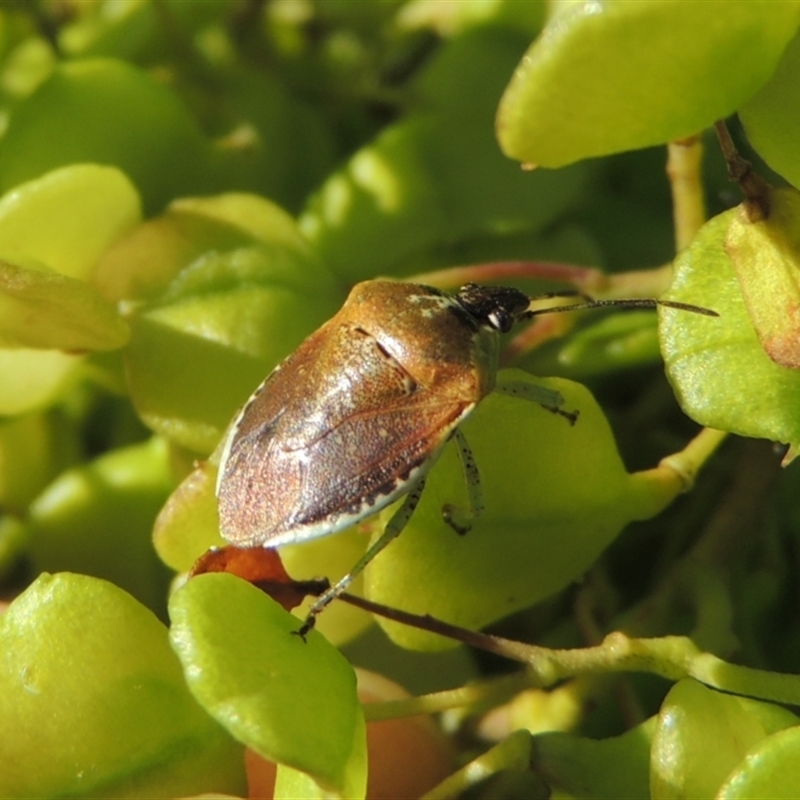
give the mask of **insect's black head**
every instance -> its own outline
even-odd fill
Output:
[[[457,299],[461,306],[480,324],[502,333],[510,331],[517,322],[524,316],[530,305],[530,300],[528,296],[514,288],[482,286],[470,283],[461,287],[457,295]]]

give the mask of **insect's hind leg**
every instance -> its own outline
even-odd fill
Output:
[[[314,627],[316,616],[334,600],[344,593],[352,582],[381,551],[394,539],[401,533],[408,523],[421,498],[425,483],[425,478],[421,478],[405,497],[404,501],[388,522],[382,534],[367,550],[349,572],[317,598],[310,608],[307,616],[302,626],[296,633],[302,638]]]
[[[475,459],[464,435],[457,427],[452,436],[452,440],[457,448],[468,493],[469,503],[469,508],[465,509],[448,503],[443,505],[442,510],[444,521],[460,535],[466,534],[471,528],[475,520],[483,511],[485,507],[479,472]]]
[[[573,426],[577,420],[579,415],[579,411],[568,411],[563,409],[564,399],[560,392],[537,384],[524,381],[498,381],[494,391],[510,396],[534,402],[551,412],[566,418]]]

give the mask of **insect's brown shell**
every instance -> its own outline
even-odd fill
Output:
[[[389,281],[370,281],[356,285],[341,310],[311,336],[269,376],[249,400],[232,427],[222,461],[218,491],[221,528],[226,540],[238,545],[275,545],[306,540],[346,527],[387,505],[408,490],[409,476],[420,474],[430,465],[454,429],[492,388],[496,366],[495,344],[451,296],[428,287]]]

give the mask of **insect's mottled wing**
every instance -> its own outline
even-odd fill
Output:
[[[407,490],[409,472],[428,463],[475,403],[428,392],[369,334],[355,326],[338,322],[335,318],[306,341],[255,393],[235,424],[224,456],[218,493],[222,532],[226,539],[240,545],[275,545],[301,541],[337,531],[380,509]]]

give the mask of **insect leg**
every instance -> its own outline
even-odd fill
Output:
[[[494,390],[502,394],[527,400],[537,403],[545,409],[564,417],[573,425],[578,419],[578,411],[567,411],[563,409],[564,399],[559,392],[536,384],[520,381],[504,381],[497,384]]]
[[[310,608],[306,619],[298,632],[299,636],[304,637],[314,626],[316,616],[335,599],[345,592],[351,583],[378,554],[394,539],[400,534],[409,521],[420,500],[426,482],[422,477],[406,496],[403,503],[388,522],[381,536],[369,547],[365,553],[347,574],[317,598]]]
[[[467,533],[471,528],[475,520],[483,511],[485,507],[479,472],[475,459],[464,435],[459,428],[455,428],[452,438],[457,448],[469,496],[469,510],[464,509],[449,503],[442,506],[444,521],[460,535]]]

